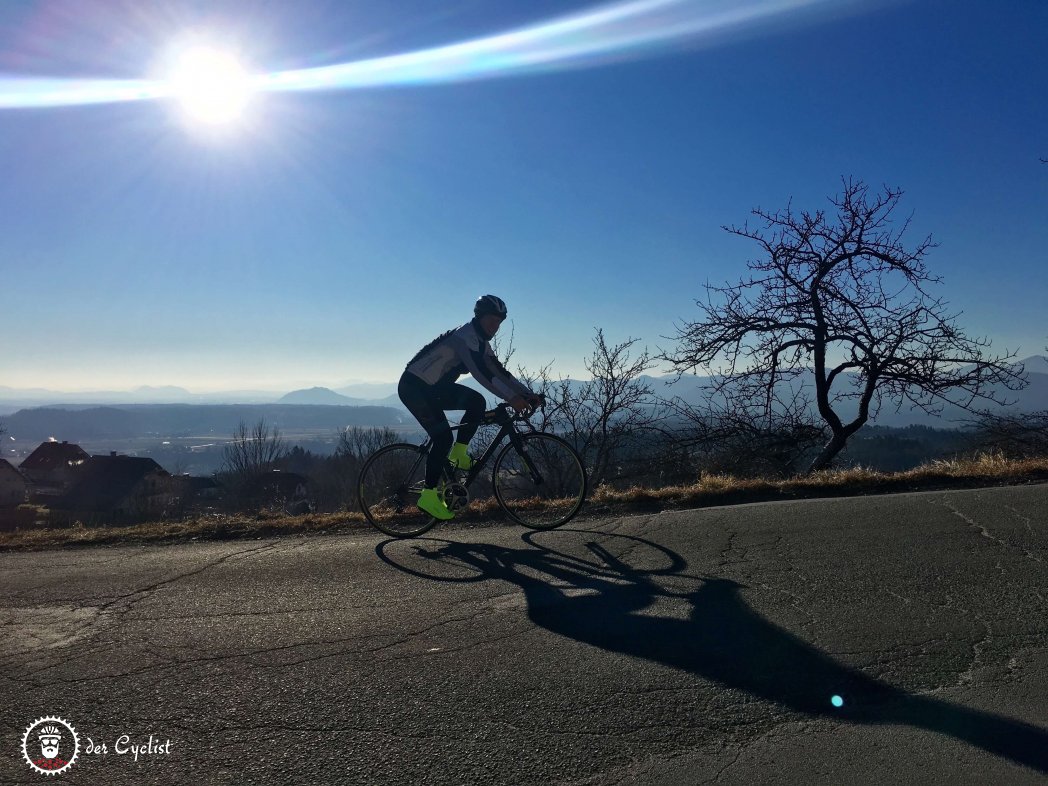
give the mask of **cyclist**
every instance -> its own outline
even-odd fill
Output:
[[[460,327],[447,331],[422,348],[409,362],[398,384],[398,395],[405,406],[418,421],[433,442],[428,456],[424,486],[417,507],[439,520],[449,520],[454,515],[436,489],[446,459],[461,469],[468,469],[474,464],[467,450],[469,442],[475,434],[485,409],[484,395],[455,381],[466,372],[495,395],[506,400],[516,411],[530,414],[542,400],[513,376],[498,360],[489,343],[507,316],[507,307],[502,299],[490,294],[479,297],[474,306],[474,319]],[[462,422],[470,424],[459,429],[455,442],[444,410],[465,410]]]

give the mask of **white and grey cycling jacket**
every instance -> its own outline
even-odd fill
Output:
[[[458,328],[447,331],[422,348],[407,365],[406,371],[416,376],[429,385],[452,383],[465,373],[471,374],[478,382],[495,395],[507,401],[519,395],[528,397],[532,392],[521,383],[500,363],[476,319]]]

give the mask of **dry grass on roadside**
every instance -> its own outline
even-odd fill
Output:
[[[77,525],[59,528],[29,528],[0,534],[0,550],[51,548],[57,546],[83,546],[117,544],[133,544],[253,538],[294,535],[342,530],[351,526],[364,526],[364,516],[358,513],[314,514],[293,516],[271,513],[252,514],[213,514],[179,522],[155,522],[126,526],[91,526]]]
[[[905,472],[888,473],[859,468],[831,470],[808,476],[780,480],[739,478],[718,474],[704,475],[693,484],[656,488],[616,489],[602,485],[591,491],[584,511],[594,513],[710,506],[755,502],[912,491],[965,488],[1048,481],[1048,457],[1014,460],[995,454],[984,454],[973,458],[936,461]],[[289,515],[261,513],[251,514],[209,515],[181,522],[156,522],[123,527],[109,526],[77,526],[61,528],[27,528],[0,534],[0,550],[30,550],[69,546],[179,542],[197,540],[238,539],[319,534],[367,526],[361,513]],[[472,506],[461,518],[466,521],[491,520],[499,515],[493,499]]]
[[[903,472],[883,472],[859,467],[827,470],[813,475],[782,479],[740,478],[723,474],[703,475],[696,483],[659,488],[633,488],[621,490],[601,485],[590,494],[589,502],[596,507],[677,507],[732,504],[763,501],[972,487],[1048,480],[1048,457],[1025,459],[1008,459],[998,454],[982,454],[972,458],[940,460]]]

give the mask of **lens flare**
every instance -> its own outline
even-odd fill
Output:
[[[170,78],[170,86],[172,93],[178,100],[188,118],[195,122],[211,125],[225,125],[240,118],[254,91],[251,78],[237,60],[230,54],[213,48],[200,46],[188,49],[179,56]]]
[[[679,47],[714,46],[730,37],[758,29],[777,20],[795,19],[825,9],[837,15],[883,5],[893,0],[630,0],[596,7],[588,11],[473,40],[423,50],[327,66],[270,73],[253,79],[253,87],[262,91],[297,91],[359,89],[398,85],[444,83],[599,65],[610,61],[637,58]],[[0,75],[0,108],[39,107],[171,98],[171,87],[162,80],[48,79]]]
[[[836,708],[840,708],[844,706],[844,700],[842,696],[838,695],[833,695],[830,700],[832,705]]]
[[[0,76],[0,109],[21,108],[40,108],[64,106],[116,103],[157,99],[167,95],[168,91],[162,83],[148,80],[74,79]]]
[[[587,12],[488,37],[410,53],[330,66],[275,73],[263,79],[268,90],[354,89],[393,85],[453,82],[591,66],[685,46],[711,45],[726,37],[778,17],[832,4],[834,0],[639,0],[600,7]]]

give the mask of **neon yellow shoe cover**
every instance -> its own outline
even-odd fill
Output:
[[[455,442],[449,454],[449,461],[457,468],[461,470],[467,470],[471,469],[475,462],[468,454],[468,444]]]
[[[417,505],[419,509],[439,520],[449,520],[454,517],[454,513],[450,511],[442,498],[438,493],[436,489],[430,488],[424,488],[421,493]]]

